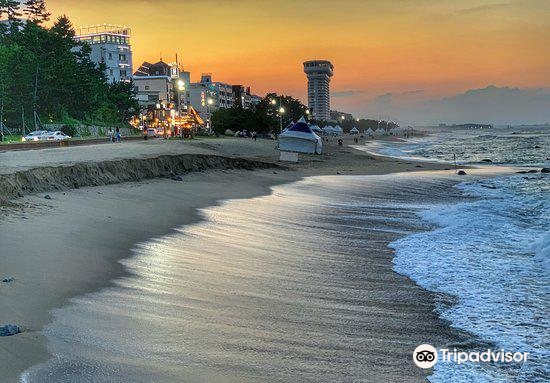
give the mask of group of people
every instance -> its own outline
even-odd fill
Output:
[[[117,127],[113,133],[112,127],[108,129],[108,133],[109,141],[113,143],[117,142],[121,142],[121,133],[119,128]]]

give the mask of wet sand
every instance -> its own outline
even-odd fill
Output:
[[[0,324],[12,323],[24,326],[25,332],[17,336],[0,338],[0,373],[3,382],[17,382],[20,374],[31,366],[48,359],[49,355],[40,331],[50,320],[50,310],[64,306],[70,298],[98,290],[126,272],[118,261],[131,255],[130,250],[136,243],[170,233],[174,228],[198,221],[197,208],[215,205],[220,199],[247,198],[268,194],[273,185],[295,181],[305,176],[347,174],[384,174],[429,169],[444,169],[446,165],[424,163],[420,164],[368,155],[347,147],[340,148],[334,145],[322,156],[307,156],[298,164],[290,164],[288,170],[225,171],[221,170],[185,174],[183,182],[159,179],[108,186],[90,187],[49,193],[51,199],[45,200],[43,194],[26,196],[13,201],[17,206],[3,207],[0,225],[0,277],[12,277],[16,280],[9,284],[0,284]],[[390,294],[402,289],[408,291],[412,303],[403,308],[397,305],[392,308],[410,321],[418,321],[419,314],[425,323],[450,339],[454,334],[433,312],[433,297],[406,278],[399,277],[391,271],[391,251],[386,247],[388,240],[373,241],[373,262],[384,269],[391,280],[376,284],[377,293],[384,291]],[[276,161],[268,140],[257,145],[249,140],[205,140],[191,143],[189,147],[178,147],[178,151],[196,151],[272,161]],[[35,168],[39,166],[69,166],[79,161],[77,152],[71,152],[70,156],[64,153],[49,155],[49,161],[42,162],[44,154],[38,153],[34,163],[30,161],[20,165],[14,160],[6,167],[14,171]],[[157,153],[143,154],[142,145],[125,149],[124,156],[153,156]],[[388,367],[387,381],[403,375]],[[419,371],[410,381],[422,381],[427,372]],[[389,337],[383,328],[374,328],[372,332]],[[89,162],[91,152],[85,152],[84,159]],[[373,312],[382,309],[373,302]],[[422,334],[411,334],[420,339]]]

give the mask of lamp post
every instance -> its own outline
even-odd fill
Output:
[[[210,106],[214,104],[214,100],[211,98],[210,97],[207,101],[207,120],[209,133],[211,133],[212,130],[211,125]]]
[[[179,124],[179,128],[181,131],[181,116],[182,112],[181,99],[181,92],[184,92],[186,88],[185,83],[182,79],[178,79],[177,84],[177,94],[178,100],[177,109],[177,113]]]
[[[283,129],[282,124],[283,126],[282,117],[282,116],[285,112],[285,110],[281,105],[279,109],[280,125],[280,133],[281,133]]]
[[[280,129],[279,133],[281,133],[283,129],[282,126],[282,116],[285,112],[285,108],[282,105],[282,99],[283,98],[279,97],[279,106],[278,110],[280,122]],[[271,105],[275,106],[277,103],[275,99],[271,99]]]

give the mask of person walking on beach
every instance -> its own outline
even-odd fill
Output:
[[[107,133],[109,140],[111,143],[114,142],[113,137],[113,132],[112,128],[109,128]]]
[[[116,131],[116,142],[121,142],[121,135],[120,130],[117,126]]]

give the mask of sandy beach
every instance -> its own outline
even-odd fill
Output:
[[[12,185],[16,179],[20,198],[1,201],[0,244],[0,278],[14,277],[14,282],[0,284],[0,324],[13,323],[22,326],[25,331],[17,336],[0,338],[0,371],[2,383],[17,382],[21,373],[32,366],[46,361],[50,356],[40,330],[51,320],[50,310],[65,306],[71,298],[101,289],[126,272],[118,261],[132,255],[130,251],[136,244],[169,233],[176,228],[200,220],[197,209],[217,204],[220,200],[249,198],[268,194],[274,185],[292,182],[308,176],[327,175],[376,175],[423,170],[446,171],[448,164],[416,163],[375,156],[344,146],[331,145],[323,156],[306,156],[297,164],[278,164],[274,141],[237,139],[203,139],[190,142],[170,141],[129,142],[118,145],[102,145],[74,148],[49,149],[37,151],[0,153],[1,172],[0,185]],[[392,238],[381,238],[373,244],[377,272],[386,273],[385,284],[376,286],[377,294],[392,294],[396,289],[406,291],[407,304],[385,307],[402,319],[386,326],[411,328],[407,344],[400,346],[398,342],[392,352],[406,354],[411,343],[423,341],[422,334],[413,332],[419,323],[430,329],[433,339],[440,343],[464,341],[469,337],[449,328],[433,311],[433,296],[392,271],[391,252],[386,246]],[[161,155],[180,156],[212,156],[194,171],[182,172],[180,182],[165,175],[180,173],[169,169],[151,171],[147,174],[163,174],[163,178],[149,178],[140,174],[135,175],[140,182],[119,182],[115,176],[103,177],[97,172],[97,178],[68,188],[66,180],[82,164],[100,166],[91,170],[105,169],[106,162],[116,165],[120,161],[143,160],[158,167],[156,158]],[[410,381],[423,381],[428,372],[416,368],[411,363],[399,370],[388,354],[387,381],[401,381],[407,375]],[[239,158],[271,164],[263,169],[239,170],[239,163],[231,163],[228,169],[222,168],[228,164],[211,160],[220,157]],[[63,183],[51,179],[44,183],[24,183],[30,175],[50,174],[52,168],[62,175]],[[391,335],[382,321],[376,321],[371,332],[382,339]],[[0,195],[10,195],[8,191],[0,189]],[[246,167],[255,167],[254,162],[247,162]],[[373,376],[383,379],[380,371]],[[372,302],[374,311],[378,303]]]

